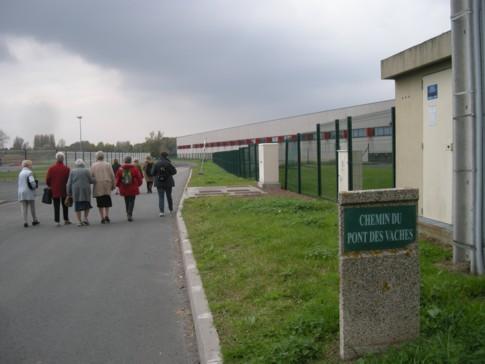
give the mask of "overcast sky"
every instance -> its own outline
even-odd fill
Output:
[[[449,0],[198,0],[75,0],[0,0],[0,126],[12,139],[18,135],[31,142],[35,133],[50,133],[71,143],[79,139],[79,124],[76,116],[83,115],[83,140],[113,142],[120,140],[143,141],[151,130],[160,130],[168,136],[176,136],[251,122],[394,98],[394,81],[380,81],[380,60],[450,29]]]

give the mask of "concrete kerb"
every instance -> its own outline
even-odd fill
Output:
[[[212,316],[197,267],[195,259],[192,252],[192,248],[185,223],[182,216],[182,212],[184,200],[189,197],[187,193],[187,187],[193,171],[191,170],[185,187],[184,192],[179,204],[177,214],[177,223],[179,235],[179,241],[183,257],[186,284],[190,302],[196,337],[200,361],[201,364],[219,364],[223,363],[220,347],[218,334],[213,324]]]

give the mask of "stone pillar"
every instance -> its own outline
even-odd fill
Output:
[[[348,150],[338,150],[338,166],[339,192],[349,191],[348,175],[349,171],[348,160]],[[362,166],[363,155],[362,151],[358,151],[354,150],[352,153],[353,175],[353,191],[360,190],[363,188],[363,164]]]
[[[339,255],[340,287],[340,357],[345,360],[355,358],[368,353],[386,350],[388,346],[415,339],[419,334],[420,275],[416,225],[418,193],[418,189],[384,189],[364,191],[346,192],[339,193],[339,212],[340,234]]]
[[[263,143],[258,145],[259,163],[259,176],[258,187],[265,189],[280,189],[279,178],[279,147],[278,143]]]

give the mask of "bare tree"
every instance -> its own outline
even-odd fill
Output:
[[[14,139],[12,148],[16,150],[18,150],[23,149],[24,141],[24,139],[20,137],[16,136]]]
[[[0,128],[0,149],[2,149],[6,147],[6,144],[9,139],[10,139],[8,135],[2,130]]]
[[[62,138],[58,140],[57,145],[57,149],[64,149],[66,147],[66,143],[64,139],[62,139]]]

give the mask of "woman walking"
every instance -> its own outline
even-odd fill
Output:
[[[64,224],[69,225],[70,223],[68,215],[68,207],[63,203],[67,195],[66,187],[70,172],[70,170],[64,163],[64,155],[61,151],[56,154],[56,163],[49,168],[46,177],[46,184],[51,190],[54,209],[54,220],[58,227],[60,226],[60,208],[62,204]]]
[[[124,160],[125,163],[119,168],[116,174],[115,181],[116,179],[116,185],[119,189],[120,195],[124,197],[127,216],[127,220],[130,222],[133,221],[133,211],[136,197],[139,193],[139,187],[142,183],[143,178],[140,173],[137,167],[132,164],[132,160],[130,156],[126,156]]]
[[[68,195],[73,197],[75,210],[78,222],[78,226],[85,226],[89,225],[88,219],[89,211],[92,207],[90,203],[91,197],[91,185],[93,182],[90,171],[86,168],[85,163],[81,158],[75,161],[74,169],[70,173],[67,185],[67,191]],[[81,212],[84,212],[84,219],[82,220]]]
[[[24,160],[22,163],[22,169],[18,177],[18,200],[20,201],[22,209],[24,223],[24,227],[28,228],[28,209],[30,208],[32,219],[32,225],[34,226],[39,224],[36,214],[35,205],[35,200],[36,194],[35,192],[38,187],[38,182],[34,177],[32,171],[32,161],[28,160]]]
[[[100,214],[102,224],[110,223],[109,210],[112,206],[111,191],[115,189],[115,179],[112,167],[109,163],[104,161],[104,154],[101,150],[96,153],[96,162],[91,167],[91,175],[94,181],[93,190],[93,195],[96,199],[97,206]]]
[[[153,179],[152,171],[153,167],[153,162],[151,156],[147,155],[145,159],[145,161],[143,165],[143,172],[145,177],[147,189],[147,193],[152,193]]]

